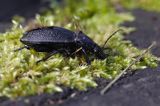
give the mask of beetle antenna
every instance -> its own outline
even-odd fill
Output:
[[[119,29],[117,30],[110,35],[105,42],[102,47],[103,48],[104,48],[106,44],[113,36],[114,35],[118,32],[120,31],[124,31],[121,29]]]

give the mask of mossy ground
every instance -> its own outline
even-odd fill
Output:
[[[100,78],[112,79],[133,61],[142,51],[133,46],[130,41],[123,40],[125,33],[129,33],[133,28],[123,28],[119,25],[125,21],[131,21],[135,18],[129,13],[117,13],[112,5],[109,4],[112,2],[106,2],[106,0],[92,0],[84,1],[70,0],[66,0],[62,5],[64,6],[62,7],[56,2],[52,0],[51,7],[53,9],[45,11],[42,15],[36,15],[35,19],[24,27],[19,24],[24,20],[16,17],[13,21],[13,27],[5,33],[0,34],[0,57],[0,96],[7,96],[13,98],[20,96],[24,96],[44,93],[45,92],[49,93],[56,92],[62,92],[61,86],[69,87],[74,89],[85,90],[89,87],[96,87],[97,85],[94,78]],[[66,58],[58,54],[52,57],[48,60],[39,64],[35,63],[44,56],[44,53],[38,53],[33,50],[23,50],[18,52],[14,52],[13,50],[24,45],[19,41],[25,31],[33,28],[38,25],[39,26],[59,26],[67,28],[67,29],[76,30],[74,27],[74,22],[78,22],[84,32],[100,45],[104,43],[108,36],[116,30],[120,28],[124,29],[124,33],[117,33],[107,44],[107,49],[104,50],[108,57],[104,60],[96,60],[92,61],[91,65],[86,65],[82,57],[82,66],[79,58]],[[132,67],[133,70],[138,69],[157,66],[157,58],[152,55],[148,52],[143,59]]]

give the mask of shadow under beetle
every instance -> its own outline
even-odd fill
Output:
[[[75,32],[73,32],[67,29],[61,27],[54,26],[50,27],[44,27],[35,29],[25,32],[22,38],[20,38],[20,40],[25,46],[22,47],[14,51],[18,51],[24,49],[24,48],[29,49],[31,48],[38,52],[46,52],[47,54],[44,58],[36,62],[38,63],[46,60],[53,55],[59,53],[69,57],[76,56],[77,54],[82,55],[85,57],[87,64],[90,64],[91,62],[91,61],[88,57],[89,54],[94,55],[95,58],[100,59],[105,59],[106,57],[105,53],[104,53],[102,48],[99,46],[90,38],[81,31]],[[107,42],[106,40],[105,44]]]

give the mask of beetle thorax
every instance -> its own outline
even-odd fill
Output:
[[[106,57],[103,51],[100,47],[100,46],[97,45],[92,39],[87,36],[82,32],[79,32],[78,37],[77,35],[78,39],[78,40],[83,48],[87,51],[88,51],[93,54],[95,54],[95,56],[99,59],[105,59]]]

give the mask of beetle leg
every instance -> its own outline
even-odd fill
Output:
[[[14,52],[16,52],[26,48],[27,49],[29,49],[29,46],[26,45],[24,46],[14,50]]]
[[[75,51],[76,52],[71,53],[71,56],[77,53],[81,50],[82,50],[82,47],[80,47],[80,48]]]
[[[61,50],[65,52],[67,56],[71,54],[70,53],[67,49],[63,49]]]
[[[90,65],[91,63],[91,62],[88,57],[86,53],[85,49],[82,48],[82,53],[83,51],[87,64]]]
[[[45,61],[52,56],[57,53],[58,53],[58,51],[54,51],[52,52],[51,52],[47,54],[46,55],[45,57],[40,60],[39,59],[36,63],[38,64],[40,62]]]

